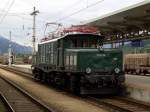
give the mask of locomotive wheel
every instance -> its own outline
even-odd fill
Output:
[[[70,89],[72,93],[79,94],[80,92],[80,83],[79,78],[75,76],[71,76],[70,81]]]
[[[39,80],[42,81],[43,79],[43,72],[40,72],[38,76]]]
[[[48,73],[43,73],[43,82],[48,83]]]
[[[40,72],[36,71],[38,72],[34,72],[34,79],[37,81],[41,80],[40,79]]]
[[[53,80],[52,82],[53,78],[52,73],[51,72],[47,74],[47,83],[52,84]]]
[[[34,79],[37,80],[38,80],[38,73],[34,73]]]
[[[143,72],[144,76],[148,73],[147,70],[144,70]]]
[[[136,75],[139,75],[140,73],[140,69],[137,69],[136,71]]]

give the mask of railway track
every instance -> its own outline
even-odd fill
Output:
[[[142,102],[132,99],[128,98],[116,97],[104,98],[98,99],[100,98],[90,97],[91,100],[96,102],[101,105],[105,105],[107,107],[111,108],[120,112],[150,112],[150,104],[149,104]]]
[[[5,96],[0,92],[0,100],[1,98],[3,105],[4,103],[5,109],[5,111],[8,112],[15,112],[11,105],[10,104],[7,100]]]
[[[13,73],[22,75],[23,76],[28,78],[32,78],[33,79],[34,78],[33,74],[25,72],[19,70],[13,69],[15,68],[10,68],[2,66],[0,66],[0,68],[5,69],[3,70],[9,71]]]
[[[86,96],[88,97],[81,99],[86,101],[93,104],[94,105],[98,105],[96,106],[100,105],[112,110],[112,109],[118,112],[150,112],[150,104],[149,104],[139,101],[134,100],[129,98],[119,97],[113,97],[103,98],[99,98],[88,96]],[[17,70],[6,68],[2,68],[4,69],[17,74],[21,74],[26,77],[31,78],[32,78],[34,77],[30,74],[24,72],[24,73]]]
[[[53,110],[48,107],[40,102],[18,86],[16,84],[9,80],[2,77],[0,77],[0,89],[2,93],[5,98],[4,98],[6,103],[4,104],[9,108],[10,112],[53,112]]]

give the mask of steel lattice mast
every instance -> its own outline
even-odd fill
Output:
[[[33,45],[33,52],[32,50],[33,56],[35,54],[36,50],[35,51],[36,41],[36,16],[38,12],[39,14],[39,11],[35,9],[37,8],[34,7],[33,11],[30,15],[34,16],[33,17],[33,29],[32,27],[33,31],[32,39]]]

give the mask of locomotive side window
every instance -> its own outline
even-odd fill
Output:
[[[88,47],[88,40],[83,40],[83,47]]]
[[[40,58],[39,59],[40,63],[41,61],[41,55],[40,55],[41,53],[41,45],[39,45],[38,48]]]
[[[73,56],[70,56],[70,65],[73,65]]]
[[[66,65],[69,65],[69,56],[66,56]]]
[[[53,53],[51,53],[51,64],[53,64]]]
[[[78,40],[76,39],[72,40],[71,41],[71,47],[74,48],[80,47],[78,43]]]
[[[45,44],[45,54],[46,58],[45,56],[46,60],[45,58],[47,64],[48,62],[48,44]]]
[[[96,40],[92,40],[94,41],[91,41],[90,46],[91,44],[91,48],[96,48],[97,47],[97,43]]]
[[[40,47],[42,47],[42,53],[41,51],[42,61],[41,59],[42,63],[45,63],[45,45],[44,44]]]
[[[78,56],[74,55],[74,64],[76,67],[77,63],[77,57]]]
[[[51,44],[49,44],[48,47],[48,53],[52,52],[51,51]]]
[[[53,50],[53,43],[51,43],[51,53]]]
[[[50,62],[50,44],[47,44],[47,56],[48,54],[47,58],[49,64]]]
[[[77,46],[77,40],[76,39],[74,40],[73,41],[75,49]]]

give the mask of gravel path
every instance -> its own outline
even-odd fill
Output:
[[[28,79],[27,78],[16,75],[13,73],[8,72],[2,69],[0,69],[0,75],[4,77],[8,78],[8,79],[13,81],[21,87],[30,93],[34,96],[38,98],[46,104],[55,110],[61,112],[109,112],[97,106],[93,105],[89,103],[70,96],[68,96],[62,93],[50,88],[38,83]]]

